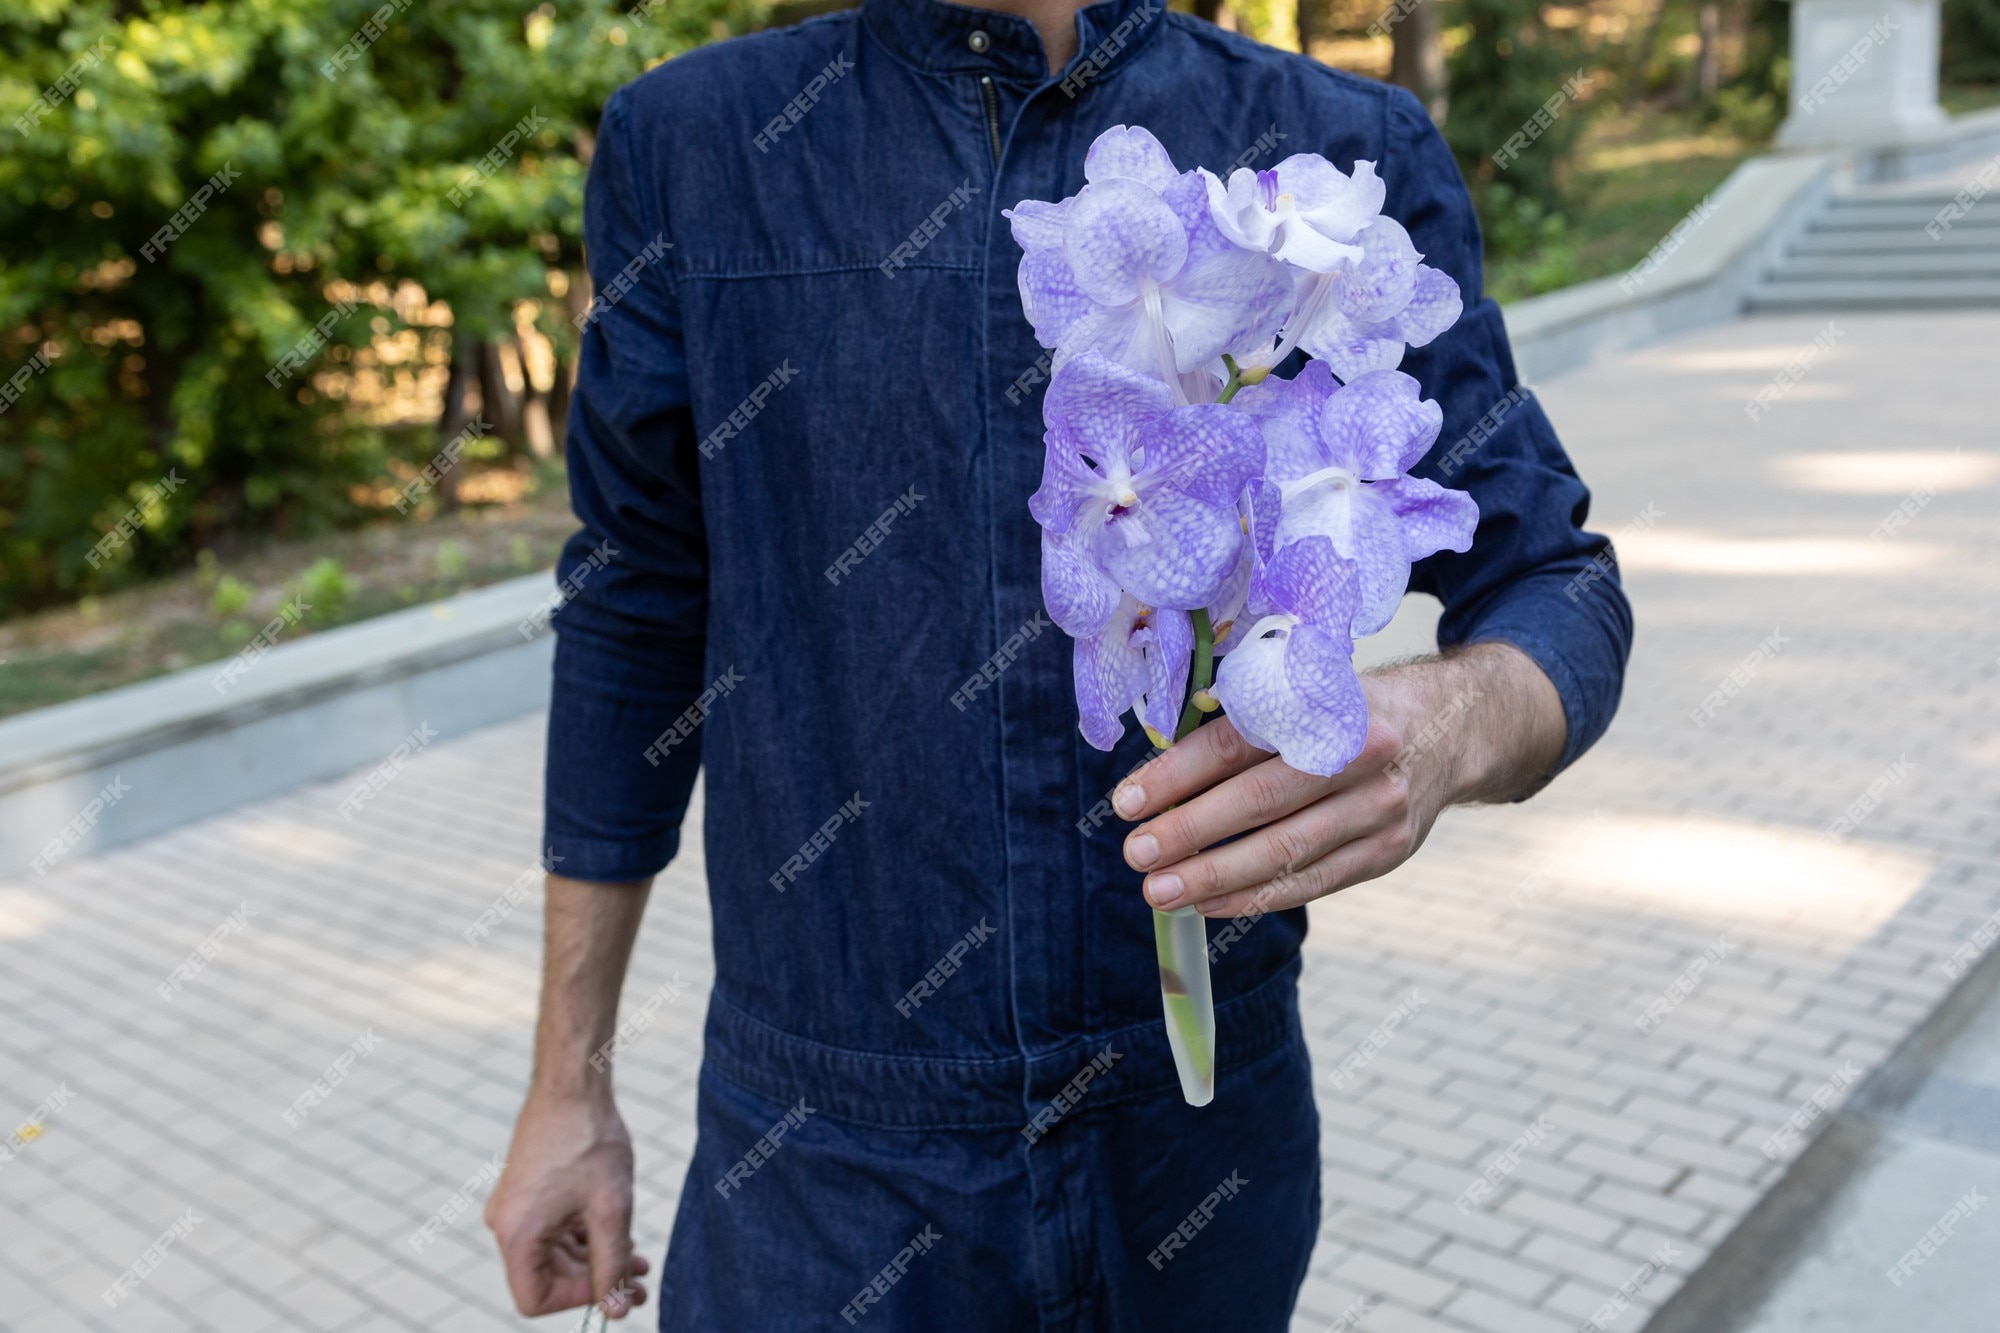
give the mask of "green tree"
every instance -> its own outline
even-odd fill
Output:
[[[1570,205],[1562,170],[1586,119],[1586,100],[1594,80],[1576,81],[1584,59],[1577,42],[1564,31],[1542,24],[1539,0],[1458,0],[1453,17],[1462,39],[1446,60],[1450,109],[1442,127],[1478,206],[1489,254],[1500,257],[1542,252],[1559,265],[1567,251],[1565,215]]]
[[[1943,0],[1943,73],[1946,79],[1966,83],[2000,83],[2000,0]]]
[[[510,335],[526,301],[561,358],[574,353],[566,299],[580,301],[580,199],[596,119],[605,96],[655,62],[756,21],[754,0],[647,0],[634,9],[604,0],[533,4],[488,0],[416,5],[407,0],[219,0],[190,6],[155,0],[15,0],[0,20],[0,270],[0,612],[66,597],[174,566],[243,534],[300,531],[361,516],[353,488],[383,479],[391,452],[427,458],[437,440],[399,441],[320,386],[366,378],[389,387],[424,355],[488,374],[474,350]],[[303,348],[305,365],[288,373],[282,359]],[[129,541],[117,537],[126,514],[139,520]]]

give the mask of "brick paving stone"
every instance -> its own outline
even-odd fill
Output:
[[[1468,1326],[1456,1321],[1449,1322],[1413,1311],[1397,1304],[1385,1302],[1372,1307],[1362,1326],[1369,1333],[1467,1333]]]
[[[1414,1227],[1387,1218],[1365,1207],[1330,1209],[1322,1224],[1322,1231],[1358,1247],[1371,1248],[1388,1256],[1418,1265],[1427,1263],[1430,1255],[1440,1247],[1439,1237],[1431,1229]]]
[[[1535,1271],[1518,1257],[1496,1254],[1476,1245],[1455,1240],[1436,1250],[1428,1260],[1428,1267],[1462,1278],[1473,1284],[1508,1296],[1532,1306],[1560,1280],[1558,1274],[1548,1270]]]
[[[1638,1189],[1607,1181],[1594,1186],[1584,1198],[1586,1205],[1620,1217],[1637,1219],[1685,1235],[1696,1233],[1706,1220],[1707,1209],[1669,1198],[1657,1191]]]
[[[1462,1292],[1445,1307],[1443,1313],[1489,1333],[1573,1333],[1571,1325],[1564,1321],[1477,1289],[1469,1289]]]
[[[1412,1265],[1366,1251],[1356,1251],[1336,1268],[1335,1275],[1344,1282],[1369,1294],[1394,1297],[1424,1311],[1434,1310],[1453,1294],[1457,1286],[1457,1282],[1424,1271]]]
[[[1593,489],[1595,525],[1613,534],[1640,626],[1620,717],[1592,754],[1527,804],[1449,812],[1409,866],[1314,905],[1301,985],[1324,1133],[1323,1230],[1300,1303],[1321,1333],[1363,1289],[1384,1293],[1361,1327],[1372,1333],[1507,1333],[1586,1319],[1671,1235],[1684,1253],[1640,1292],[1617,1326],[1634,1330],[1780,1175],[1759,1145],[1848,1059],[1864,1076],[1949,993],[1940,963],[2000,908],[2000,750],[1964,718],[2000,675],[2000,564],[1994,476],[1944,485],[1891,542],[1869,534],[1962,440],[1967,456],[1991,457],[1987,364],[2000,316],[1860,314],[1808,382],[1754,424],[1739,408],[1820,329],[1818,317],[1745,321],[1620,355],[1536,389]],[[505,1141],[527,1072],[541,921],[537,884],[475,948],[462,934],[532,864],[538,838],[541,716],[432,745],[351,825],[335,812],[343,782],[316,785],[0,887],[0,905],[29,904],[32,933],[0,933],[0,1115],[22,1112],[65,1081],[77,1096],[0,1176],[0,1320],[13,1332],[141,1329],[518,1329],[476,1211],[420,1258],[404,1242]],[[632,1005],[680,972],[690,989],[624,1058],[620,1081],[638,1150],[637,1225],[656,1261],[693,1147],[693,1081],[711,970],[701,848],[691,844],[661,879],[627,990]],[[111,1324],[96,1294],[191,1200],[213,1215]],[[281,1113],[371,1024],[382,1043],[296,1132]],[[1461,1214],[1453,1201],[1542,1113],[1559,1131],[1529,1150],[1486,1205]],[[1344,1089],[1329,1076],[1387,1011],[1416,989],[1424,1008]],[[151,989],[243,902],[257,912],[171,1003]],[[1633,1020],[1724,931],[1735,946],[1648,1035]],[[1688,713],[1777,626],[1788,641],[1703,728]],[[1916,767],[1844,838],[1819,837],[1892,761],[1906,754]]]
[[[1623,1224],[1617,1216],[1556,1199],[1527,1188],[1516,1188],[1498,1205],[1498,1211],[1511,1218],[1546,1229],[1561,1235],[1593,1244],[1607,1244]]]

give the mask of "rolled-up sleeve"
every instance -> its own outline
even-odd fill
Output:
[[[707,561],[683,333],[671,271],[665,220],[636,147],[623,92],[607,104],[589,174],[584,210],[586,255],[597,296],[582,336],[577,380],[567,424],[566,450],[573,509],[582,527],[566,546],[556,574],[567,598],[552,619],[557,635],[547,747],[544,838],[549,869],[582,880],[619,881],[649,877],[673,858],[699,763],[699,731],[669,735],[702,690],[707,588]]]
[[[1476,218],[1452,154],[1415,98],[1397,89],[1390,104],[1384,170],[1390,193],[1383,210],[1403,221],[1426,261],[1456,279],[1467,303],[1459,323],[1429,346],[1411,351],[1403,366],[1443,406],[1444,422],[1439,442],[1415,472],[1472,494],[1480,509],[1478,526],[1469,552],[1434,554],[1413,568],[1411,588],[1437,596],[1445,606],[1438,633],[1441,648],[1491,640],[1512,643],[1536,662],[1554,684],[1563,704],[1568,734],[1557,770],[1568,765],[1604,733],[1618,705],[1631,641],[1632,618],[1609,539],[1583,530],[1591,500],[1536,398],[1519,385],[1499,307],[1482,295],[1481,242]]]

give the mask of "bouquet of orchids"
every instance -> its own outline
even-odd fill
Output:
[[[1368,161],[1346,174],[1318,155],[1293,155],[1267,171],[1178,171],[1157,138],[1142,128],[1115,126],[1096,138],[1085,161],[1086,186],[1062,202],[1024,201],[1005,213],[1024,252],[1018,278],[1025,312],[1054,367],[1044,404],[1047,449],[1043,482],[1028,504],[1042,530],[1043,588],[1050,618],[1072,637],[1081,731],[1094,747],[1113,749],[1130,709],[1162,750],[1221,706],[1245,740],[1309,774],[1334,775],[1361,751],[1368,731],[1367,702],[1352,663],[1353,637],[1382,630],[1397,609],[1413,561],[1443,549],[1468,550],[1477,515],[1470,496],[1406,474],[1436,441],[1443,414],[1398,367],[1406,346],[1425,346],[1458,319],[1462,299],[1450,276],[1424,265],[1402,225],[1380,213],[1385,187]],[[1214,1022],[1203,917],[1184,908],[1154,915],[1168,1033],[1186,1100],[1201,1106],[1213,1097]],[[1291,381],[1270,374],[1299,347],[1311,358]]]

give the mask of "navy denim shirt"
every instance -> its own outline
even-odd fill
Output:
[[[1033,26],[1018,17],[924,0],[867,0],[861,9],[690,52],[625,87],[607,104],[585,198],[587,250],[600,301],[584,339],[567,445],[578,534],[568,547],[549,733],[546,843],[562,875],[609,882],[650,876],[673,857],[698,765],[706,771],[706,871],[713,901],[715,976],[706,1055],[710,1070],[786,1103],[811,1083],[828,1113],[861,1123],[1016,1126],[1064,1085],[1108,1034],[1122,1034],[1120,1078],[1134,1092],[1175,1086],[1161,1025],[1151,917],[1104,797],[1149,751],[1136,724],[1115,754],[1094,751],[1077,732],[1069,641],[1042,618],[1037,530],[1026,505],[1040,478],[1044,355],[1022,314],[1006,206],[1075,193],[1092,138],[1121,122],[1151,129],[1181,167],[1270,166],[1294,151],[1377,163],[1391,213],[1468,298],[1459,324],[1402,365],[1445,410],[1441,444],[1416,472],[1471,491],[1482,513],[1472,550],[1419,563],[1411,585],[1443,599],[1442,644],[1501,639],[1522,648],[1555,682],[1568,720],[1567,764],[1605,730],[1619,693],[1631,627],[1605,539],[1581,531],[1589,499],[1534,397],[1518,393],[1499,309],[1480,294],[1480,235],[1452,156],[1408,93],[1263,47],[1147,0],[1107,0],[1082,11],[1079,60],[1052,78]],[[1296,1033],[1293,981],[1305,914],[1266,917],[1215,958],[1220,1077]]]

